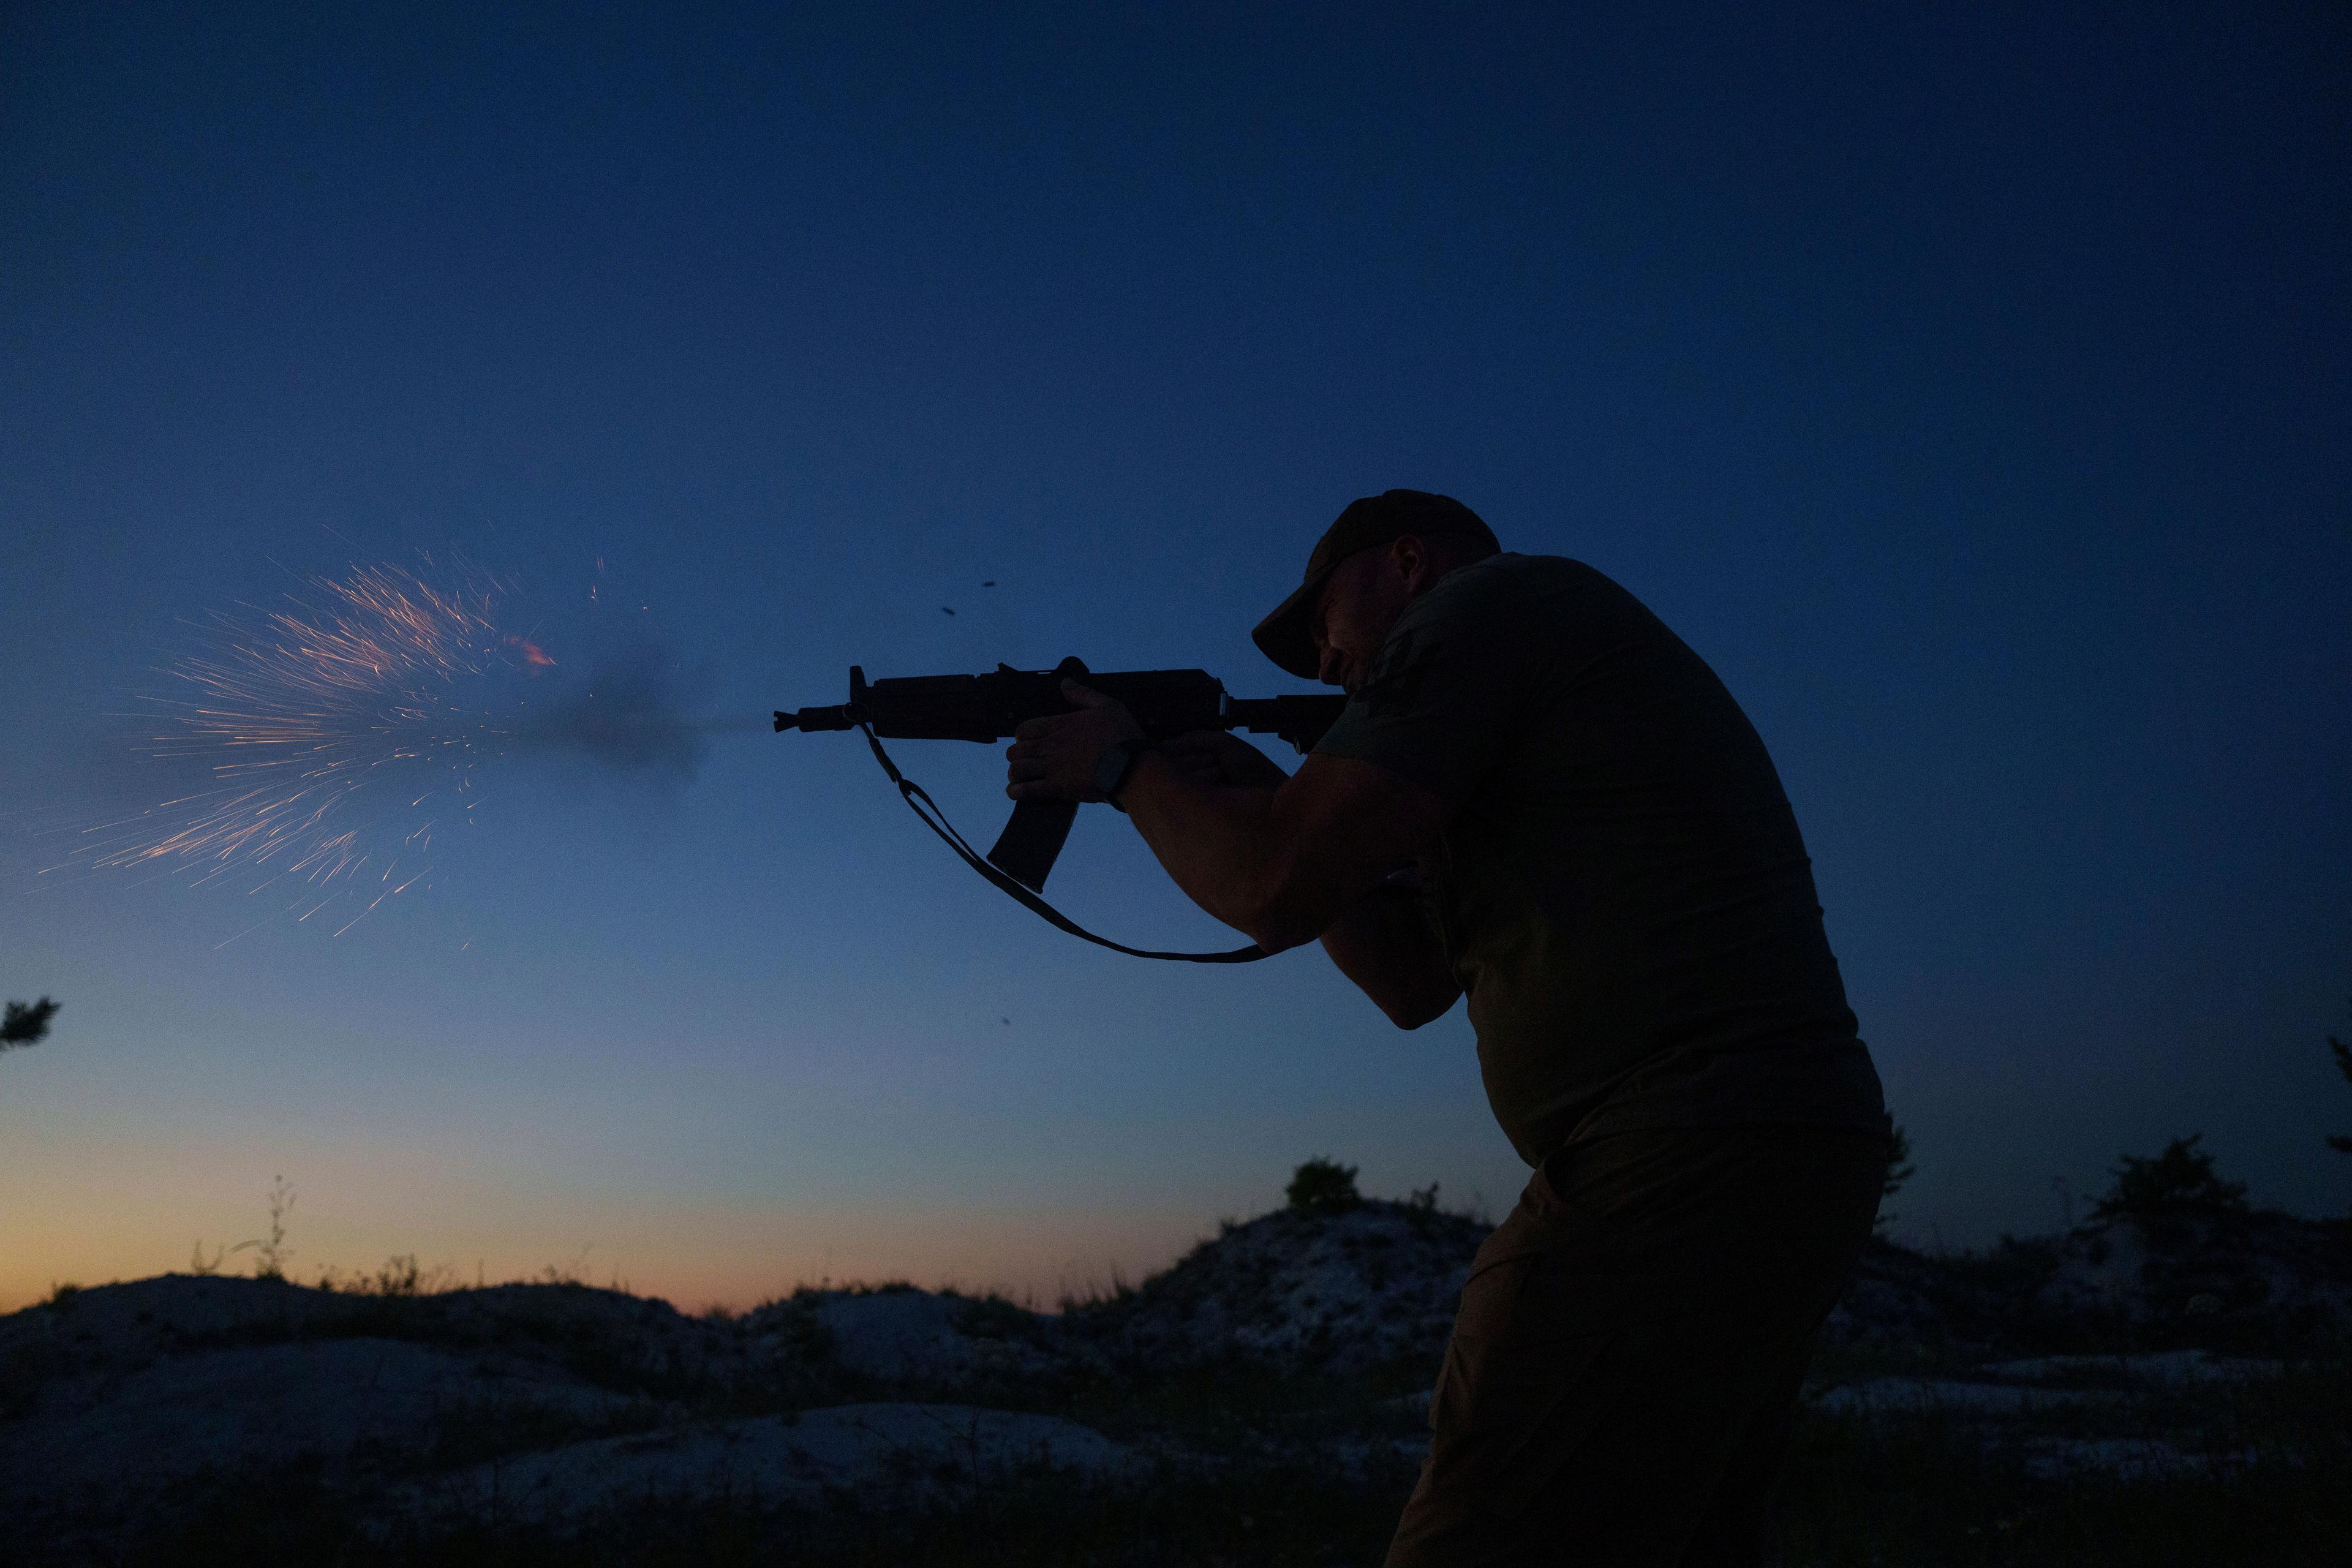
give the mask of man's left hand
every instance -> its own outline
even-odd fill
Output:
[[[1104,753],[1122,741],[1143,738],[1143,731],[1123,703],[1067,679],[1061,687],[1064,696],[1077,706],[1077,711],[1028,720],[1015,729],[1013,743],[1008,748],[1008,795],[1015,800],[1035,799],[1098,802],[1107,798],[1094,788],[1093,781]]]

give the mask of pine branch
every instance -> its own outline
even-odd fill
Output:
[[[46,1037],[51,1020],[61,1005],[44,995],[37,1002],[30,1004],[14,1001],[6,1003],[4,1016],[0,1016],[0,1049],[33,1045]]]

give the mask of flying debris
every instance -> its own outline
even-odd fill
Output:
[[[957,613],[953,608],[942,605],[940,608],[942,613],[950,616],[954,616]]]
[[[985,588],[992,588],[997,585],[996,580],[985,580],[980,584]]]

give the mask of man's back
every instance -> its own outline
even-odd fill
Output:
[[[1565,558],[1500,554],[1457,570],[1406,608],[1320,752],[1377,763],[1433,792],[1454,809],[1440,847],[1423,867],[1430,917],[1467,995],[1490,1103],[1518,1152],[1533,1165],[1567,1140],[1642,1129],[1748,1125],[1884,1126],[1881,1091],[1829,949],[1801,836],[1761,740],[1712,670],[1638,601],[1596,570]]]
[[[1495,1113],[1535,1172],[1473,1261],[1432,1404],[1433,1447],[1390,1547],[1388,1568],[1587,1561],[1642,1568],[1762,1563],[1779,1476],[1813,1341],[1870,1233],[1890,1154],[1879,1087],[1827,945],[1801,838],[1760,739],[1707,667],[1631,596],[1592,569],[1567,560],[1503,555],[1483,519],[1448,497],[1397,489],[1349,503],[1313,548],[1301,584],[1252,633],[1282,668],[1347,683],[1352,700],[1305,764],[1287,776],[1240,742],[1118,758],[1141,734],[1123,707],[1080,689],[1080,712],[1035,721],[1007,758],[1013,798],[1121,798],[1160,863],[1198,904],[1274,952],[1318,939],[1337,966],[1402,1027],[1439,1016],[1465,989]],[[1419,856],[1424,898],[1399,898],[1392,873]]]

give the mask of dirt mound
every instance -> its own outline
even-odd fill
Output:
[[[2083,1350],[2127,1343],[2142,1348],[2278,1346],[2303,1343],[2352,1328],[2352,1224],[2250,1210],[2146,1219],[2118,1218],[2096,1222],[2056,1237],[2009,1238],[1982,1253],[1932,1258],[1881,1240],[1872,1242],[1824,1331],[1828,1343],[1910,1345],[1961,1355]]]
[[[774,1508],[950,1504],[1024,1475],[1211,1474],[1218,1465],[1311,1462],[1317,1474],[1408,1461],[1464,1279],[1486,1226],[1424,1205],[1368,1201],[1344,1209],[1285,1210],[1231,1226],[1137,1289],[1060,1314],[910,1286],[803,1291],[740,1316],[685,1317],[666,1303],[571,1284],[514,1285],[434,1293],[351,1293],[269,1280],[176,1275],[77,1291],[0,1319],[0,1510],[22,1540],[81,1543],[99,1557],[205,1502],[296,1474],[354,1517],[415,1527],[537,1503],[550,1520],[593,1518],[603,1500],[710,1490]],[[2152,1475],[2222,1465],[2217,1449],[2151,1450],[2122,1414],[2274,1384],[2307,1346],[2352,1326],[2352,1226],[2242,1211],[2154,1223],[2121,1219],[1964,1257],[1935,1258],[1874,1241],[1831,1321],[1812,1408],[1826,1419],[1957,1414],[2054,1474],[2091,1465]],[[2032,1424],[2105,1421],[2091,1436]],[[1202,1387],[1219,1409],[1198,1420]]]
[[[1339,1211],[1282,1210],[1227,1229],[1130,1294],[1071,1315],[1070,1329],[1095,1342],[1122,1369],[1240,1358],[1304,1373],[1354,1373],[1401,1366],[1420,1368],[1433,1378],[1471,1259],[1488,1227],[1466,1217],[1416,1205],[1373,1200]]]

